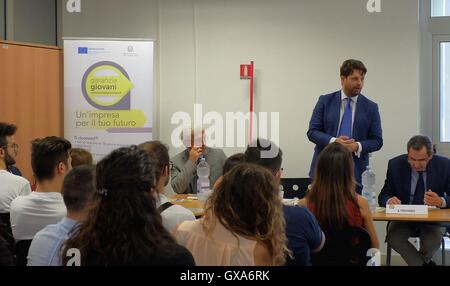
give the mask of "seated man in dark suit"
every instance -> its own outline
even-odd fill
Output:
[[[450,199],[448,196],[450,193],[450,160],[444,157],[432,154],[432,144],[430,139],[425,136],[418,135],[411,138],[407,145],[407,150],[408,154],[401,155],[389,160],[387,174],[384,186],[380,193],[378,198],[380,206],[384,207],[388,204],[407,204],[435,206],[441,208],[448,208],[450,205]],[[431,260],[435,252],[439,249],[442,237],[446,230],[438,224],[402,222],[391,222],[387,231],[386,241],[400,254],[407,264],[417,266],[435,264]],[[420,236],[420,251],[417,251],[415,247],[408,242],[408,238],[417,234]]]

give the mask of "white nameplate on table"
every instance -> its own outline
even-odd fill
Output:
[[[420,215],[427,215],[428,213],[428,206],[424,205],[387,205],[386,208],[386,213],[389,214],[401,214]]]

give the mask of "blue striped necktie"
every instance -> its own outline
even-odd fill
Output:
[[[345,107],[344,112],[342,119],[341,124],[339,131],[338,136],[346,136],[350,138],[352,138],[352,109],[351,105],[352,99],[348,97],[347,99],[346,97],[347,103]]]

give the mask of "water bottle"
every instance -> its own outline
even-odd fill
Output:
[[[197,165],[197,177],[198,175],[197,184],[197,196],[199,200],[206,200],[210,193],[211,193],[210,186],[209,176],[210,172],[210,167],[208,163],[206,162],[205,158],[202,157]]]
[[[375,174],[372,169],[368,165],[366,169],[363,173],[362,176],[362,183],[363,187],[362,192],[362,196],[366,198],[368,202],[370,210],[373,212],[375,211],[377,204],[375,190],[374,185],[375,187]]]

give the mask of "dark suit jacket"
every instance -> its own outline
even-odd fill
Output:
[[[395,196],[404,204],[409,204],[411,189],[411,172],[412,170],[407,160],[407,155],[405,154],[395,157],[389,161],[385,183],[378,197],[379,205],[385,207],[388,199]],[[450,207],[450,198],[445,195],[450,195],[450,159],[441,156],[434,155],[427,165],[426,176],[427,190],[430,189],[446,200],[447,208]]]
[[[369,162],[368,153],[380,150],[383,144],[381,122],[377,104],[368,99],[364,96],[360,94],[357,101],[353,126],[353,138],[362,145],[362,150],[360,158],[353,155],[355,167],[355,178],[360,184],[361,180],[361,176]],[[329,143],[330,139],[337,136],[337,132],[339,127],[341,102],[341,90],[333,93],[321,96],[320,97],[314,109],[309,125],[309,129],[307,133],[308,139],[312,142],[316,144],[310,169],[309,176],[313,177],[317,160],[320,153]]]

